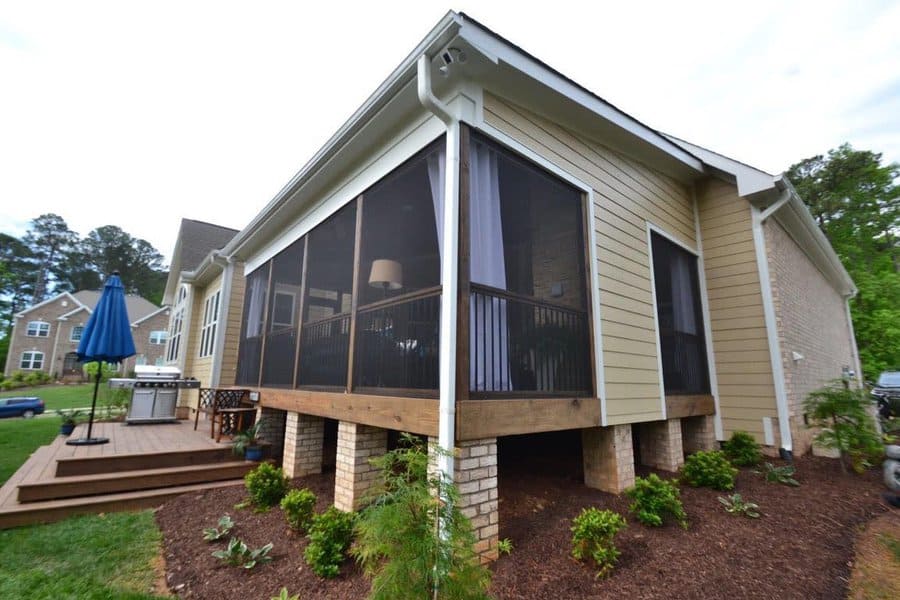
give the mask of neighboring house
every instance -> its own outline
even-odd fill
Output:
[[[748,431],[772,451],[804,453],[810,444],[800,404],[807,391],[859,368],[847,303],[856,288],[788,181],[656,131],[621,111],[465,15],[451,12],[257,217],[183,281],[203,279],[202,292],[170,283],[166,297],[184,293],[185,316],[178,330],[201,336],[200,310],[222,268],[243,263],[246,279],[244,298],[231,297],[224,315],[242,314],[234,384],[257,390],[267,439],[282,447],[284,468],[291,477],[321,470],[328,438],[337,437],[335,505],[354,509],[373,478],[367,457],[387,449],[389,429],[429,436],[430,443],[459,448],[455,463],[461,506],[473,519],[481,552],[495,557],[498,527],[497,447],[506,436],[563,430],[580,436],[586,485],[617,493],[634,482],[635,449],[641,462],[665,470],[678,470],[686,451],[712,447],[738,429]],[[229,385],[237,324],[225,333],[212,384]],[[439,457],[442,468],[449,470],[453,457]]]
[[[75,293],[60,293],[15,315],[9,351],[4,372],[7,376],[16,371],[45,371],[55,378],[80,380],[82,376],[82,366],[77,360],[77,349],[85,326],[101,295],[100,291],[83,290]],[[159,364],[162,360],[169,314],[167,307],[160,308],[140,296],[126,295],[126,304],[137,354],[122,363],[120,370],[124,375],[134,370],[135,364]]]
[[[165,356],[165,364],[179,368],[184,376],[197,378],[203,387],[233,384],[240,324],[240,301],[243,296],[243,266],[241,262],[227,261],[217,252],[237,234],[236,230],[190,219],[182,219],[164,295],[164,303],[172,308],[168,326],[168,338]],[[196,406],[197,390],[183,390],[179,397],[179,416],[186,417],[186,408]],[[224,355],[230,360],[216,360]]]

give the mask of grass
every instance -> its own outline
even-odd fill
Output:
[[[161,536],[150,511],[132,513],[117,513],[95,516],[74,517],[57,523],[16,528],[0,532],[0,598],[15,598],[19,600],[43,600],[47,598],[76,598],[86,600],[147,600],[165,598],[150,593],[156,580],[154,563],[159,551]]]
[[[883,514],[869,523],[857,539],[855,555],[852,562],[853,566],[849,587],[848,600],[893,600],[900,597],[900,515],[895,511]]]
[[[17,389],[0,393],[0,398],[19,396],[36,396],[45,401],[46,410],[56,410],[90,406],[92,398],[93,388],[92,384],[80,384],[76,385],[52,385]],[[98,396],[98,407],[102,402],[104,395],[104,390],[108,391],[106,384],[101,384]]]
[[[55,418],[37,418],[31,419],[11,418],[0,420],[0,484],[1,486],[25,461],[39,446],[50,444],[59,431],[60,421]]]
[[[879,541],[890,551],[893,556],[894,561],[898,564],[900,564],[900,540],[889,534],[879,534],[878,537]]]

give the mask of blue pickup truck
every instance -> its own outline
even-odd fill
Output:
[[[44,412],[45,408],[43,400],[37,397],[15,397],[11,398],[0,398],[0,418],[13,417],[19,417],[30,418]]]

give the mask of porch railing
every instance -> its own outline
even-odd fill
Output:
[[[665,391],[669,394],[705,394],[710,392],[708,369],[703,336],[681,332],[671,329],[660,329],[660,341]]]
[[[528,393],[543,394],[590,394],[592,389],[590,362],[590,341],[587,312],[486,286],[472,284],[470,299],[470,329],[469,348],[470,392],[473,397]]]
[[[298,384],[312,386],[345,386],[347,378],[351,314],[342,314],[312,323],[303,324],[301,331]]]

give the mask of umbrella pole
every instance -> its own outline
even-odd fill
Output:
[[[93,394],[92,404],[87,435],[87,439],[92,439],[92,427],[94,418],[96,401],[97,399],[99,386],[101,379],[102,366],[103,360],[98,361],[98,367]]]

